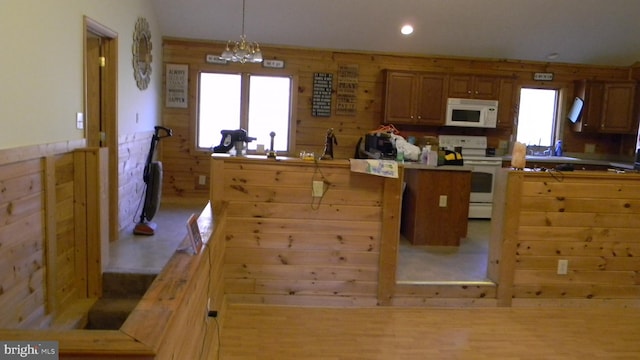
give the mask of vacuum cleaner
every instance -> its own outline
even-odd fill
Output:
[[[142,209],[139,221],[134,228],[133,233],[137,235],[154,235],[157,224],[150,222],[158,210],[160,204],[162,180],[162,163],[158,161],[152,161],[157,143],[163,138],[172,136],[172,130],[168,128],[160,126],[154,126],[154,133],[152,137],[149,151],[143,172],[143,178],[145,185],[144,203]],[[161,130],[164,133],[160,134]]]

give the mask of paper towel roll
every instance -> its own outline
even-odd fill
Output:
[[[524,143],[516,142],[513,147],[511,163],[511,167],[518,169],[524,169],[526,165],[526,146]]]

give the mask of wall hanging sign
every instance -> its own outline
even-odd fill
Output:
[[[533,79],[537,81],[551,81],[553,80],[554,74],[549,72],[537,72],[533,74]]]
[[[329,73],[314,73],[313,84],[312,109],[312,116],[323,117],[331,117],[332,85],[333,74]]]
[[[188,65],[182,64],[166,64],[166,107],[173,108],[188,108]]]
[[[284,68],[285,64],[283,60],[265,59],[262,63],[264,68],[275,68],[280,69]]]
[[[211,64],[227,64],[227,60],[224,59],[219,56],[210,54],[207,54],[205,57],[205,62]]]
[[[337,79],[336,102],[336,115],[346,115],[355,116],[357,112],[358,73],[358,64],[352,65],[339,65]]]

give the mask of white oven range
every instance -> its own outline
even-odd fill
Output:
[[[495,181],[498,169],[502,166],[502,159],[499,157],[486,156],[487,140],[486,136],[471,136],[441,135],[439,138],[439,146],[451,150],[457,148],[461,148],[464,165],[472,168],[472,174],[469,213],[469,218],[487,219],[491,219],[492,206],[494,195]]]

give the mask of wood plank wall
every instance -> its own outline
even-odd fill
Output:
[[[222,279],[225,253],[224,221],[217,221],[214,228],[211,206],[207,206],[200,214],[198,222],[205,244],[198,255],[188,251],[175,253],[154,281],[139,303],[129,316],[120,330],[131,337],[132,341],[143,343],[155,351],[155,359],[218,359],[220,329],[226,309],[226,301],[224,291],[224,284]],[[216,319],[207,316],[207,310],[213,310],[218,312]],[[226,219],[223,209],[220,219]]]
[[[572,95],[574,79],[598,79],[625,80],[630,78],[631,68],[529,62],[500,59],[476,59],[433,57],[370,53],[360,53],[314,49],[263,46],[263,52],[266,59],[276,59],[285,61],[285,67],[281,72],[297,75],[298,79],[295,126],[295,142],[294,155],[302,150],[322,152],[327,128],[334,128],[338,142],[333,152],[336,158],[352,158],[358,140],[365,132],[377,128],[382,120],[382,113],[384,81],[382,73],[384,69],[497,75],[515,77],[518,85],[562,88]],[[164,38],[163,43],[163,64],[185,64],[189,66],[189,86],[188,107],[184,109],[162,107],[162,124],[173,129],[175,136],[164,142],[162,157],[165,174],[163,193],[168,197],[207,197],[208,185],[198,185],[197,179],[199,175],[208,176],[208,154],[194,151],[195,118],[197,110],[197,78],[200,71],[242,71],[247,72],[266,71],[259,64],[230,64],[224,65],[206,64],[205,59],[207,54],[219,55],[224,48],[224,43],[216,42]],[[317,72],[334,73],[334,90],[337,85],[337,70],[339,65],[358,65],[357,115],[349,116],[312,117],[311,113],[313,74]],[[564,145],[566,152],[584,152],[584,143],[597,143],[597,153],[631,155],[635,145],[635,134],[621,135],[577,134],[565,128]],[[397,126],[407,135],[436,135],[441,134],[486,135],[489,139],[489,146],[497,147],[500,140],[510,141],[511,131],[498,129],[422,128]],[[538,82],[532,80],[534,72],[553,72],[554,78],[553,82]],[[333,110],[336,103],[333,96]]]
[[[42,162],[38,159],[3,165],[0,171],[0,185],[3,189],[0,193],[0,272],[1,276],[0,289],[0,327],[26,328],[39,325],[45,315],[46,288],[45,283],[45,270],[44,213],[43,209],[44,199]]]
[[[85,144],[81,141],[77,142],[34,146],[0,151],[0,239],[0,317],[0,327],[13,329],[40,328],[49,326],[56,316],[73,305],[74,301],[86,296],[86,285],[81,285],[79,280],[86,280],[86,274],[76,267],[79,261],[76,234],[76,179],[73,150]]]
[[[504,222],[498,233],[504,243],[499,283],[501,301],[507,305],[511,302],[515,305],[546,304],[560,301],[564,304],[605,303],[614,303],[637,307],[640,296],[640,213],[640,174],[615,174],[603,172],[543,173],[504,172],[502,176],[508,176],[507,190],[510,195],[504,214]],[[568,260],[568,273],[564,275],[557,274],[558,260]],[[495,257],[489,260],[496,266]]]
[[[224,203],[228,204],[225,229],[226,248],[224,271],[225,291],[230,302],[312,305],[369,306],[377,303],[379,281],[381,237],[383,233],[383,202],[385,178],[350,172],[343,162],[340,167],[329,163],[317,166],[312,162],[295,161],[279,164],[268,160],[238,161],[213,158],[211,173],[219,179],[212,186],[212,201],[214,208]],[[329,184],[323,198],[314,198],[310,195],[313,180],[325,181]],[[399,191],[396,191],[396,214],[389,222],[398,222],[395,232],[396,244],[399,228]],[[395,272],[395,262],[390,270]]]

